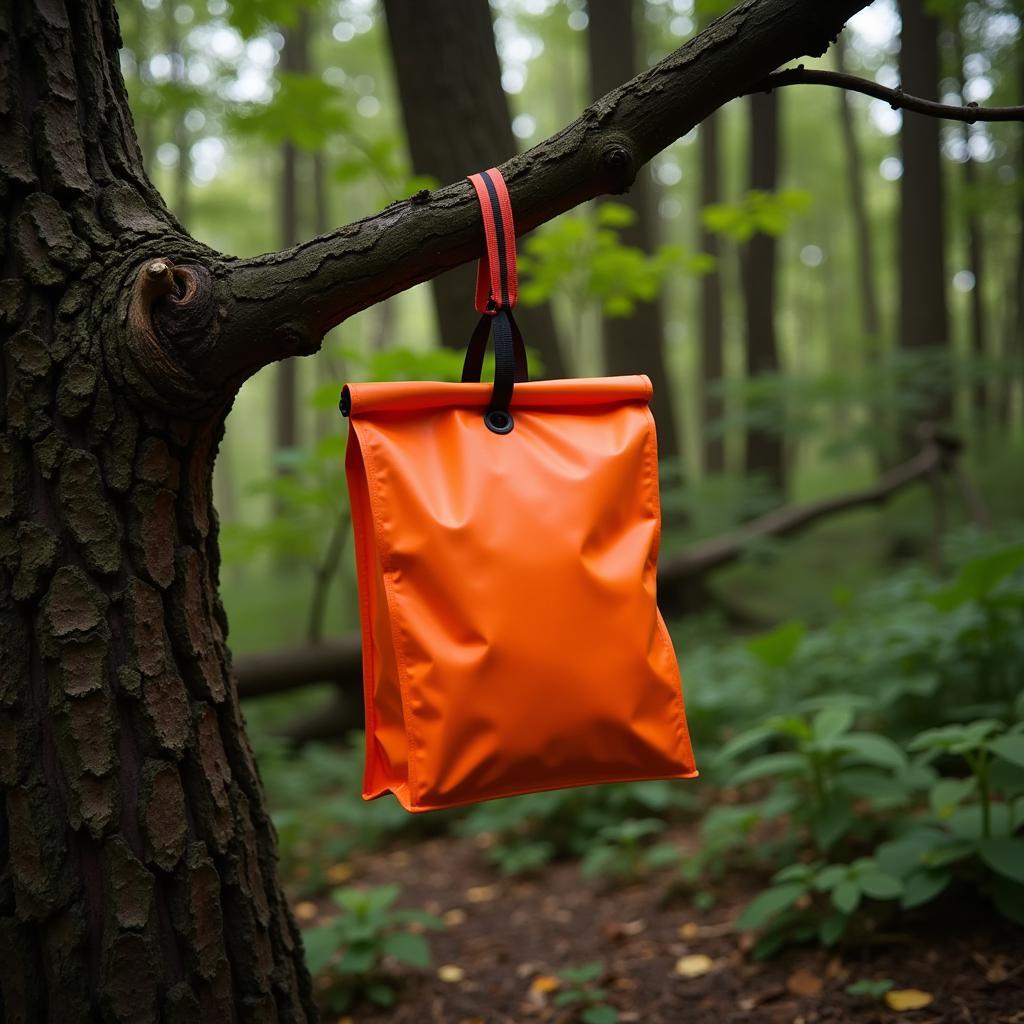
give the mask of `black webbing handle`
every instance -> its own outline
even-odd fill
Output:
[[[487,339],[493,331],[495,358],[494,382],[490,401],[484,417],[487,428],[502,435],[511,431],[514,425],[510,407],[515,383],[528,380],[527,356],[522,336],[511,312],[517,300],[515,233],[510,200],[503,177],[496,168],[469,177],[480,204],[485,230],[486,250],[478,265],[476,296],[476,308],[483,314],[474,331],[467,350],[462,373],[462,382],[480,382]]]

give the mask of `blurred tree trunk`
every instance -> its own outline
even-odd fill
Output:
[[[776,296],[777,245],[774,236],[758,232],[748,243],[743,254],[742,273],[746,319],[746,358],[748,383],[755,383],[760,375],[777,375],[780,367],[775,318]],[[755,94],[749,97],[750,123],[749,188],[765,192],[775,192],[778,186],[779,172],[779,97],[777,92]],[[745,469],[748,476],[758,475],[766,479],[780,498],[786,495],[786,458],[783,420],[785,411],[780,396],[758,399],[756,412],[760,415],[768,412],[775,429],[752,425],[746,429]]]
[[[721,423],[724,413],[724,402],[721,392],[724,375],[724,335],[722,279],[718,266],[700,279],[701,366],[703,457],[704,473],[721,474],[725,469],[725,438]],[[700,205],[702,209],[721,200],[720,126],[721,117],[716,112],[700,124],[698,139],[700,154]],[[718,234],[707,229],[701,219],[699,233],[699,249],[720,261],[722,249]]]
[[[674,392],[666,365],[665,333],[660,300],[652,302],[638,302],[630,317],[604,317],[602,326],[605,370],[609,375],[648,374],[653,384],[652,410],[658,428],[659,454],[667,461],[679,456],[679,426],[677,421]],[[589,4],[588,40],[591,98],[596,100],[637,74],[638,39],[633,18],[643,11],[637,0],[598,0]],[[628,193],[614,197],[613,201],[628,205],[635,214],[635,221],[620,232],[621,242],[650,254],[657,246],[657,224],[649,169],[641,170]]]
[[[502,162],[517,151],[507,99],[501,85],[501,75],[488,0],[385,0],[384,6],[395,74],[412,165],[417,174],[434,176],[443,185]],[[432,285],[442,344],[460,350],[467,345],[474,321],[475,266],[467,265],[453,269],[433,279]],[[519,307],[515,313],[528,345],[540,351],[547,377],[565,377],[565,362],[559,348],[550,306]]]
[[[279,452],[294,448],[299,444],[297,381],[297,360],[284,360],[274,367],[275,400],[274,405],[274,451]],[[280,228],[280,244],[282,248],[294,247],[300,240],[299,185],[300,151],[290,139],[281,144],[281,168],[279,202]],[[284,43],[280,58],[282,71],[293,74],[306,74],[309,70],[309,50],[310,18],[309,11],[304,8],[298,12],[295,25],[284,29]],[[278,472],[284,472],[284,467],[278,467]]]
[[[0,107],[0,220],[17,244],[7,247],[0,296],[0,1013],[9,1024],[191,1024],[195,1022],[313,1022],[317,1017],[299,935],[276,877],[276,840],[231,677],[226,618],[217,591],[219,558],[210,473],[231,398],[217,397],[201,415],[193,401],[204,388],[165,355],[159,369],[144,371],[143,347],[124,341],[131,324],[156,339],[150,309],[158,294],[195,314],[185,289],[188,272],[162,258],[170,250],[181,264],[200,262],[208,251],[184,235],[144,173],[118,64],[119,26],[110,0],[18,1],[0,7]],[[177,356],[217,335],[202,313],[187,332],[168,342]]]
[[[1000,398],[1001,421],[1008,424],[1012,413],[1015,384],[1024,390],[1024,190],[1019,190],[1017,209],[1017,240],[1018,244],[1011,302],[1015,311],[1010,323],[1010,329],[1006,337],[1004,357],[1007,363],[1004,386]],[[1018,182],[1024,177],[1024,124],[1018,127],[1017,146],[1017,168]],[[1017,77],[1018,95],[1024,96],[1024,47],[1017,47]]]
[[[176,99],[172,115],[172,140],[177,150],[177,160],[174,177],[174,196],[172,207],[176,215],[183,225],[188,226],[191,218],[190,203],[190,155],[189,134],[185,121],[186,110],[179,109],[180,99]],[[179,26],[175,18],[175,4],[168,4],[165,9],[166,43],[167,51],[171,64],[172,81],[182,86],[186,80],[185,58],[182,52]]]
[[[971,126],[965,122],[962,126],[962,137],[965,150],[965,157],[962,165],[967,251],[967,266],[975,281],[969,297],[970,346],[972,359],[976,364],[972,371],[971,403],[974,426],[980,430],[985,430],[988,410],[986,379],[988,374],[983,375],[984,361],[988,354],[987,336],[988,328],[985,304],[985,242],[981,216],[978,166],[971,153]],[[962,100],[966,80],[964,42],[961,31],[955,33],[956,44],[957,76]]]
[[[903,171],[900,183],[899,256],[899,344],[907,354],[930,354],[948,360],[950,346],[945,263],[945,219],[939,120],[927,117],[904,115],[901,130]],[[940,19],[927,12],[927,0],[901,0],[902,19],[900,65],[902,87],[910,94],[931,99],[938,99]],[[916,414],[937,422],[946,419],[952,411],[952,382],[947,370],[935,383],[926,406]],[[914,450],[913,424],[903,424],[905,449]]]
[[[838,90],[840,122],[844,147],[854,234],[860,301],[861,326],[871,353],[877,355],[881,332],[881,319],[877,285],[875,277],[871,224],[867,209],[865,194],[863,159],[850,97],[846,90]],[[838,70],[845,71],[846,39],[841,33],[836,42],[836,59]]]

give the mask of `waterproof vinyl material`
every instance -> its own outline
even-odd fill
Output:
[[[365,799],[391,791],[409,811],[423,811],[534,791],[607,782],[696,776],[675,654],[656,604],[656,566],[660,524],[656,443],[648,378],[632,377],[517,383],[510,405],[515,428],[503,436],[485,428],[482,415],[491,397],[490,383],[357,383],[346,388],[350,427],[346,463],[354,526],[360,599],[366,720]]]

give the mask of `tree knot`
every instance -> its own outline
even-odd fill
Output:
[[[598,157],[601,168],[608,180],[608,192],[626,192],[635,179],[637,169],[635,156],[631,143],[623,137],[617,137],[608,141],[602,146]]]
[[[168,258],[155,258],[143,264],[136,274],[127,314],[127,343],[136,363],[154,389],[176,402],[201,403],[212,397],[213,392],[201,386],[195,370],[201,358],[215,343],[217,330],[212,279],[205,267],[192,264],[176,264]]]

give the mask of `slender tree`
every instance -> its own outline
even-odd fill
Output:
[[[699,230],[699,249],[716,259],[716,267],[701,277],[700,288],[701,381],[703,448],[703,468],[706,473],[719,474],[725,471],[725,439],[721,424],[725,409],[721,388],[724,377],[724,333],[722,276],[718,264],[722,257],[722,248],[718,234],[707,228],[701,219]],[[708,117],[700,126],[698,140],[700,152],[700,204],[702,208],[721,202],[720,115],[716,113]]]
[[[174,188],[172,208],[181,222],[187,226],[191,218],[190,203],[190,186],[191,161],[189,132],[185,122],[186,111],[183,107],[180,95],[176,95],[171,110],[172,129],[171,134],[177,154],[174,176]],[[181,40],[181,30],[176,18],[176,5],[167,3],[164,10],[166,34],[165,42],[168,57],[171,63],[171,81],[178,87],[184,86],[186,79],[186,61]]]
[[[872,348],[876,348],[880,340],[881,330],[881,316],[876,277],[871,222],[867,207],[864,182],[864,163],[852,106],[848,93],[844,90],[838,90],[839,118],[845,154],[845,164],[853,225],[857,273],[860,297],[859,308],[863,333]],[[838,69],[845,72],[846,56],[846,35],[841,33],[836,43],[835,56]]]
[[[279,195],[280,241],[283,248],[297,245],[301,238],[299,202],[300,182],[300,159],[302,155],[293,140],[287,139],[281,143],[280,156],[281,165]],[[299,442],[297,382],[297,364],[292,360],[285,360],[275,368],[274,447],[276,451],[293,449]],[[309,70],[310,13],[304,6],[297,11],[295,24],[284,29],[284,42],[279,63],[283,71],[290,74],[307,74]]]
[[[325,331],[354,313],[476,256],[484,236],[472,187],[462,180],[283,251],[240,261],[217,253],[189,236],[145,176],[119,67],[119,32],[112,0],[13,0],[0,7],[0,214],[5,246],[0,292],[0,1004],[5,1021],[125,1024],[314,1021],[316,1014],[300,939],[277,878],[274,833],[246,735],[226,643],[227,623],[218,593],[218,526],[211,500],[212,469],[228,410],[242,381],[273,361],[316,352]],[[502,164],[523,231],[600,194],[624,190],[646,161],[725,102],[760,85],[773,68],[804,53],[820,54],[863,0],[748,0],[677,51],[608,95],[560,133]]]
[[[776,327],[776,289],[777,245],[773,235],[758,232],[747,245],[741,260],[746,322],[745,327],[747,379],[755,383],[760,375],[779,373],[780,364]],[[749,184],[751,189],[766,192],[777,190],[779,175],[779,97],[777,92],[755,93],[749,98],[750,128]],[[759,411],[769,411],[776,424],[772,427],[749,425],[746,430],[745,467],[748,475],[757,475],[766,479],[778,495],[784,495],[786,488],[786,461],[782,419],[784,412],[781,401],[764,399]]]
[[[665,332],[660,303],[639,301],[630,317],[606,318],[602,325],[605,369],[611,376],[644,372],[651,378],[653,386],[652,410],[658,427],[659,451],[664,458],[673,459],[679,454],[679,429],[674,390],[666,365]],[[633,77],[637,70],[638,39],[634,21],[638,10],[637,0],[598,0],[588,5],[589,21],[587,35],[592,99],[597,100],[621,82]],[[657,226],[650,177],[645,173],[638,176],[629,192],[615,199],[631,208],[636,219],[619,233],[622,242],[650,253],[657,245]]]
[[[945,256],[945,218],[939,123],[931,119],[904,116],[901,131],[903,170],[900,186],[899,247],[899,322],[898,343],[906,353],[931,353],[944,357],[949,356],[949,338]],[[937,98],[939,81],[938,18],[929,12],[927,0],[901,0],[900,71],[904,91],[928,99]],[[936,390],[922,414],[931,419],[943,420],[951,411],[951,387],[948,381]],[[916,443],[909,434],[905,443],[910,448]]]
[[[968,268],[973,277],[973,285],[969,297],[969,336],[971,353],[978,364],[970,393],[973,416],[976,428],[984,429],[987,412],[986,384],[981,374],[981,366],[988,353],[988,328],[985,301],[985,239],[979,200],[979,168],[971,149],[971,126],[965,122],[962,127],[962,140],[964,147],[964,157],[961,165],[964,197],[964,220]],[[957,26],[955,31],[958,80],[962,94],[966,86],[965,53],[962,26]]]
[[[413,170],[445,184],[496,164],[516,150],[507,98],[504,90],[488,0],[385,0],[384,5],[393,62]],[[466,344],[473,321],[474,268],[461,266],[435,278],[432,285],[442,344],[460,349]],[[520,307],[515,314],[528,344],[539,351],[548,377],[566,377],[566,365],[558,344],[550,308],[546,305],[532,308]]]

